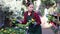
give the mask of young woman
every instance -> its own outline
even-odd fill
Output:
[[[40,26],[41,22],[40,18],[37,13],[33,10],[34,6],[32,3],[28,3],[27,5],[28,9],[28,11],[24,12],[24,21],[20,21],[21,24],[26,24],[26,23],[30,21],[28,20],[34,19],[35,21],[34,25],[33,23],[30,23],[28,33],[31,34],[42,34],[41,25]],[[34,28],[34,26],[35,26],[35,27]]]

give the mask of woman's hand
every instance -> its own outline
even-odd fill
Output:
[[[17,23],[18,21],[21,25],[22,23],[22,21],[21,20],[17,20]]]

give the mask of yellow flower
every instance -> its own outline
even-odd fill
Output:
[[[34,24],[34,20],[35,21],[32,17],[32,24]]]
[[[32,17],[32,22],[34,22],[35,21]]]

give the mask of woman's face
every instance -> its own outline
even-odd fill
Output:
[[[33,9],[33,4],[30,4],[28,7],[28,11],[32,11]]]

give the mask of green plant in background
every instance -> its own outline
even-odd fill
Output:
[[[57,23],[56,22],[56,18],[52,15],[48,15],[48,23],[52,22],[53,23],[54,23],[55,27]],[[51,28],[52,29],[54,33],[58,32],[58,28],[57,30],[53,25]],[[56,23],[56,24],[55,25],[55,23]]]
[[[44,16],[44,9],[46,8],[42,8],[40,9],[41,11],[41,15]]]
[[[58,9],[59,14],[60,13],[60,9]]]
[[[9,7],[5,6],[7,7],[3,7],[2,9],[6,17],[6,18],[10,18],[13,13],[13,11],[9,11]]]
[[[55,22],[56,19],[55,18],[53,15],[48,14],[48,23],[51,21]]]
[[[6,27],[1,29],[0,32],[0,33],[5,34],[26,34],[26,30],[28,29],[30,23],[33,23],[34,25],[35,20],[34,19],[28,20],[30,21],[26,23],[28,24],[22,24],[16,23],[16,19],[13,19],[13,23],[15,24],[15,27]]]
[[[5,16],[4,25],[4,27],[10,26],[11,20],[10,19],[13,13],[13,11],[9,11],[9,8],[11,8],[7,6],[3,6],[3,8],[1,8],[3,12],[4,15],[2,16]]]
[[[11,28],[7,27],[9,28],[4,28],[6,29],[2,28],[0,31],[0,34],[2,33],[3,34],[20,34],[20,29],[16,28],[17,29]]]
[[[50,6],[54,5],[55,1],[56,0],[41,0],[42,4],[44,4],[46,6]]]
[[[57,12],[60,13],[60,6],[57,6]]]

